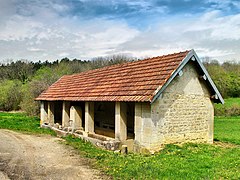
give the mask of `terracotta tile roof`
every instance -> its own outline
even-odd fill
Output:
[[[172,74],[190,51],[183,52],[156,57],[143,60],[116,65],[106,67],[77,74],[70,75],[66,75],[61,78],[40,95],[36,100],[45,100],[52,101],[57,100],[80,101],[133,101],[150,102],[156,93],[164,84],[168,80]]]

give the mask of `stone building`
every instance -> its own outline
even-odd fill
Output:
[[[36,100],[41,101],[41,124],[46,125],[60,132],[65,132],[72,133],[80,137],[91,141],[98,145],[104,146],[108,149],[116,149],[120,145],[127,145],[128,149],[136,152],[151,151],[157,151],[165,144],[173,143],[194,142],[213,143],[213,132],[214,112],[213,103],[224,103],[223,99],[211,78],[196,54],[194,50],[162,56],[106,67],[77,74],[63,76],[39,96]]]

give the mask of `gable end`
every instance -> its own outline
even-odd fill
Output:
[[[192,49],[182,61],[178,67],[172,74],[170,77],[162,87],[157,91],[155,95],[151,101],[151,104],[155,102],[159,97],[165,89],[166,89],[176,76],[181,76],[182,74],[182,70],[189,61],[191,60],[194,62],[196,62],[203,74],[201,75],[205,78],[203,78],[207,83],[209,87],[215,93],[211,96],[214,100],[214,102],[220,103],[224,104],[224,101],[221,95],[213,81],[205,68],[202,63],[193,49]]]

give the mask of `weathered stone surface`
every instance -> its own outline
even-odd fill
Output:
[[[71,106],[70,111],[70,125],[74,130],[77,129],[82,129],[82,110],[80,106]]]
[[[93,133],[94,131],[94,102],[85,102],[85,131],[88,132]]]
[[[120,140],[120,141],[125,142],[127,138],[127,107],[126,103],[122,102],[116,102],[115,107],[115,139]]]
[[[54,103],[52,102],[48,102],[48,123],[51,125],[55,124],[54,123]]]
[[[63,127],[67,127],[70,126],[70,102],[68,101],[63,101],[62,114],[62,125]]]
[[[83,134],[82,130],[75,130],[74,132],[78,134],[84,135]]]
[[[136,104],[135,109],[136,114],[135,117],[135,133],[136,137],[135,139],[136,143],[142,145],[140,146],[135,144],[135,150],[141,153],[141,148],[145,148],[150,150],[155,149],[160,149],[164,144],[190,142],[198,142],[211,143],[213,140],[213,121],[214,115],[213,108],[213,104],[210,99],[210,95],[204,81],[200,81],[194,65],[190,63],[185,66],[183,70],[183,75],[180,77],[176,77],[173,81],[156,101],[149,107],[147,103]]]
[[[40,125],[44,123],[48,122],[48,111],[47,113],[48,109],[47,106],[47,102],[43,101],[41,101],[40,112]]]
[[[42,127],[40,128],[50,129],[52,127],[48,124],[50,123],[44,123],[40,125]]]
[[[68,134],[68,132],[58,129],[54,127],[51,127],[51,129],[55,131],[58,137],[66,137]]]
[[[56,123],[52,126],[59,129],[59,125],[60,127],[59,123]]]
[[[128,149],[127,145],[122,145],[121,150],[121,154],[127,154],[128,153]]]

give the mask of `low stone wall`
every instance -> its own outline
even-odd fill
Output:
[[[60,137],[65,137],[68,135],[72,135],[75,137],[80,138],[86,141],[88,141],[97,146],[105,149],[115,151],[115,150],[119,150],[121,145],[120,141],[118,141],[112,138],[101,135],[96,134],[92,133],[86,133],[85,131],[79,130],[73,131],[71,130],[73,129],[69,128],[60,129],[55,126],[51,126],[46,123],[41,125],[42,128],[47,128],[51,129],[56,132],[57,136]]]

